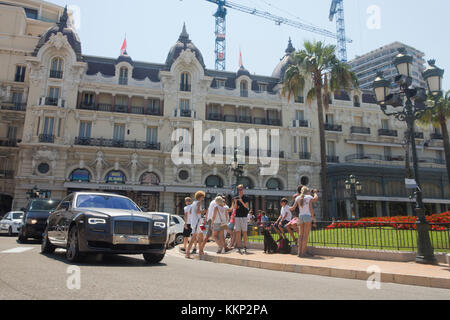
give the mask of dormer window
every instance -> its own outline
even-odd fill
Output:
[[[240,82],[240,96],[243,97],[248,97],[248,82],[244,80]]]
[[[361,106],[359,96],[355,95],[353,101],[354,99],[354,107],[359,107]]]
[[[180,85],[180,91],[189,92],[191,91],[191,83],[190,74],[186,72],[185,72],[181,74]]]
[[[258,89],[260,93],[266,92],[267,90],[267,84],[261,83],[258,84]]]
[[[120,68],[119,83],[121,85],[128,85],[128,69],[129,68],[123,67]]]
[[[51,65],[50,74],[50,78],[62,79],[63,77],[63,61],[61,58],[57,57],[52,60]]]

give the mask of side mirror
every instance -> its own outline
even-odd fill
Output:
[[[175,222],[171,222],[170,225],[172,227],[176,225],[176,223]]]

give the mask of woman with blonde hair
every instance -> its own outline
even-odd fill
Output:
[[[186,258],[190,259],[190,251],[194,243],[197,242],[199,245],[200,252],[198,253],[203,256],[204,254],[202,243],[203,237],[202,229],[200,227],[202,224],[202,214],[206,214],[207,210],[201,210],[201,204],[206,196],[205,192],[199,190],[195,195],[195,200],[191,206],[191,211],[190,215],[191,219],[192,237],[186,252]]]
[[[298,229],[299,234],[298,239],[298,257],[307,257],[311,256],[307,253],[307,244],[313,221],[315,220],[313,206],[312,208],[313,203],[318,201],[318,191],[313,189],[313,197],[308,187],[303,187],[299,196],[295,200],[294,206],[289,209],[293,212],[297,207],[299,208]]]
[[[221,254],[224,248],[226,248],[224,231],[227,230],[228,226],[227,212],[231,209],[225,204],[225,200],[220,196],[215,199],[216,206],[215,206],[211,223],[213,227],[213,237],[218,245],[218,249],[217,254]]]

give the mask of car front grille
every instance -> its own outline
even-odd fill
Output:
[[[123,235],[148,235],[149,233],[149,223],[147,222],[131,221],[115,221],[114,226],[114,234]]]

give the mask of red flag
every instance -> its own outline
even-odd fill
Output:
[[[240,49],[239,62],[239,67],[242,67],[243,66],[243,62],[242,53]]]
[[[127,54],[126,53],[127,43],[126,38],[125,38],[121,48],[121,55]]]

